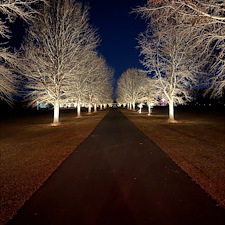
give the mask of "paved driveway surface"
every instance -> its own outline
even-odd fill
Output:
[[[117,109],[112,109],[105,117],[91,134],[71,155],[31,198],[18,213],[8,224],[13,225],[120,225],[219,225],[225,224],[225,211],[222,207],[217,207],[215,202],[202,190],[195,184],[191,180],[180,168],[168,158],[166,154],[138,129]]]

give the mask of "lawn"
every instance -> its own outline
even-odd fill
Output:
[[[0,185],[1,194],[0,209],[0,224],[5,224],[44,182],[57,168],[72,152],[91,132],[108,111],[108,110],[90,114],[85,113],[83,117],[77,118],[74,110],[62,110],[60,118],[61,122],[59,126],[51,126],[50,122],[52,121],[52,111],[48,110],[43,111],[14,115],[1,116],[0,123],[0,145],[1,161],[0,172],[1,176]]]
[[[203,108],[182,106],[175,109],[175,116],[178,122],[179,123],[171,124],[167,123],[167,117],[168,107],[154,107],[152,116],[148,116],[145,109],[142,114],[124,109],[122,111],[131,121],[151,139],[164,151],[168,154],[173,161],[177,164],[197,183],[210,195],[217,201],[219,205],[225,207],[225,107],[217,108]]]
[[[0,224],[5,224],[43,183],[71,153],[91,132],[108,111],[99,111],[98,113],[86,114],[80,118],[77,118],[74,110],[61,110],[61,122],[60,126],[51,126],[52,116],[52,111],[47,110],[26,114],[2,116],[0,120],[0,141],[1,161],[0,172],[1,176],[0,185],[1,190],[0,213]],[[225,208],[225,115],[224,108],[217,109],[213,108],[198,108],[178,107],[175,111],[177,119],[179,123],[173,124],[167,124],[167,107],[157,107],[153,109],[153,115],[148,117],[146,109],[142,114],[124,109],[120,110],[140,129],[148,136],[178,164],[197,183],[218,202],[218,204]]]

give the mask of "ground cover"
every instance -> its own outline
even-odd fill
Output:
[[[217,201],[219,205],[225,207],[225,107],[218,108],[178,107],[175,110],[176,118],[179,123],[171,124],[167,123],[168,113],[167,107],[155,107],[152,116],[148,116],[145,109],[142,114],[124,109],[121,109],[124,114],[141,130],[151,139],[164,151],[169,155],[172,160],[176,163],[197,183],[209,194]]]
[[[79,118],[76,117],[75,110],[63,110],[60,115],[61,123],[59,126],[51,126],[50,122],[52,121],[52,111],[46,110],[42,111],[17,115],[3,115],[0,120],[0,151],[1,157],[0,172],[1,176],[0,183],[0,191],[1,195],[0,204],[0,224],[5,224],[43,183],[72,152],[91,132],[96,126],[108,111],[99,111],[98,113],[86,114]]]

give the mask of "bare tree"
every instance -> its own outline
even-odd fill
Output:
[[[98,63],[96,64],[95,69],[93,72],[93,76],[94,75],[91,80],[90,85],[89,97],[92,96],[92,104],[96,105],[100,105],[101,110],[103,105],[103,104],[107,104],[111,102],[112,102],[112,89],[113,75],[114,71],[109,67],[108,66],[104,58],[103,57],[99,57]],[[95,110],[96,112],[96,108],[95,106]]]
[[[16,90],[15,86],[16,82],[16,77],[14,73],[13,66],[15,63],[16,59],[16,55],[12,53],[7,49],[9,48],[1,47],[0,48],[0,92],[0,100],[3,100],[10,104],[12,104],[12,96],[16,94]]]
[[[27,22],[31,21],[34,17],[34,16],[37,12],[34,8],[33,6],[41,2],[45,2],[45,0],[2,0],[4,1],[0,1],[0,12],[6,15],[6,20],[10,22],[14,22],[17,17],[19,17],[26,21]],[[4,22],[1,18],[0,20],[0,34],[1,36],[9,38],[10,37],[8,28],[5,24],[5,20]]]
[[[205,82],[209,87],[208,92],[212,90],[212,97],[219,97],[223,95],[225,84],[225,25],[225,2],[218,0],[188,0],[190,1],[182,0],[164,1],[158,0],[160,1],[149,0],[146,6],[138,8],[138,11],[142,13],[146,16],[160,11],[160,14],[169,16],[177,14],[186,26],[187,32],[192,33],[193,37],[190,39],[189,43],[191,43],[190,48],[192,51],[193,60],[196,60],[205,62],[208,71],[208,75],[205,80]]]
[[[71,86],[75,86],[74,82],[79,82],[79,75],[85,76],[84,64],[85,66],[86,64],[88,56],[93,49],[95,49],[98,43],[98,38],[93,28],[89,25],[88,8],[73,0],[58,0],[56,1],[51,1],[42,9],[42,13],[33,24],[29,31],[24,47],[25,54],[24,59],[27,63],[23,63],[24,72],[28,80],[27,88],[29,89],[28,96],[30,100],[30,105],[35,105],[37,101],[46,104],[51,103],[54,107],[54,118],[53,123],[59,123],[59,107],[60,103],[70,99],[72,93]],[[79,98],[74,95],[75,100]]]
[[[187,101],[191,100],[190,89],[198,83],[198,80],[196,75],[198,66],[196,63],[194,64],[190,54],[190,44],[189,40],[193,38],[193,33],[187,32],[186,25],[183,25],[183,20],[175,14],[171,14],[169,10],[166,10],[162,12],[153,10],[156,8],[144,8],[143,15],[151,19],[147,31],[139,36],[139,45],[141,49],[141,53],[144,57],[142,63],[148,71],[154,78],[157,82],[158,87],[161,89],[162,96],[168,100],[169,106],[169,121],[174,122],[174,105],[183,103]],[[148,7],[153,7],[149,3]],[[151,0],[147,3],[153,2]]]
[[[67,102],[68,100],[71,102],[75,102],[77,110],[77,116],[80,117],[81,115],[81,105],[86,101],[90,84],[89,85],[91,74],[92,76],[91,71],[93,67],[92,65],[93,65],[96,59],[96,55],[95,52],[89,52],[89,54],[86,54],[85,58],[80,62],[79,66],[79,70],[75,70],[73,71],[73,75],[70,79],[70,84],[68,87],[68,95]]]
[[[162,95],[161,90],[158,86],[158,84],[157,80],[156,80],[151,77],[146,77],[145,85],[143,91],[143,97],[142,102],[145,102],[147,104],[148,110],[148,115],[150,116],[152,112],[152,110],[154,106],[158,101],[159,97]]]
[[[9,28],[6,24],[6,22],[10,22],[10,23],[14,22],[17,17],[21,18],[27,22],[31,21],[35,14],[36,14],[36,10],[32,6],[40,2],[43,2],[43,0],[11,0],[9,1],[0,1],[0,13],[5,14],[5,19],[0,18],[0,36],[6,40],[10,38],[10,32]],[[12,97],[16,92],[16,77],[14,73],[16,66],[16,58],[17,60],[16,54],[9,50],[9,47],[7,47],[7,42],[5,43],[0,43],[0,100],[4,100],[10,104],[12,101]]]
[[[143,97],[143,88],[145,84],[145,80],[146,74],[140,70],[139,70],[135,68],[131,68],[129,69],[128,69],[123,73],[118,81],[117,90],[118,98],[117,102],[128,103],[129,108],[133,107],[133,110],[135,110],[135,103],[136,103],[140,102]]]
[[[91,108],[94,104],[96,109],[96,105],[103,101],[103,97],[109,96],[111,94],[112,86],[110,82],[113,73],[111,69],[107,65],[104,58],[93,51],[86,55],[84,63],[82,65],[82,69],[73,72],[77,73],[72,78],[70,88],[71,89],[70,94],[70,101],[76,102],[77,108],[77,116],[81,116],[80,106],[85,103],[88,103],[89,107],[88,111],[91,112]],[[106,85],[108,85],[108,93],[103,94]]]

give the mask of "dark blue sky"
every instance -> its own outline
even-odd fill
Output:
[[[139,62],[139,50],[135,48],[138,44],[137,39],[139,33],[144,31],[146,26],[146,22],[142,20],[135,14],[130,14],[131,10],[137,6],[146,4],[147,0],[84,0],[81,2],[88,2],[91,8],[90,11],[91,24],[98,29],[98,32],[101,38],[101,44],[99,48],[99,52],[105,57],[107,62],[115,71],[115,76],[116,80],[126,69],[133,67],[142,68],[142,66]]]
[[[126,69],[134,67],[139,68],[143,68],[139,61],[140,59],[139,54],[139,50],[136,48],[138,44],[137,40],[138,34],[144,31],[146,27],[146,22],[136,15],[138,14],[131,13],[132,9],[138,6],[146,4],[147,0],[78,0],[82,2],[90,5],[90,13],[91,23],[94,27],[98,29],[98,33],[101,39],[101,43],[98,49],[100,53],[104,56],[109,66],[113,68],[115,72],[115,78],[117,79]],[[20,46],[24,33],[24,29],[22,20],[17,20],[16,23],[12,24],[11,27],[13,34],[13,36],[9,42],[11,46]]]

